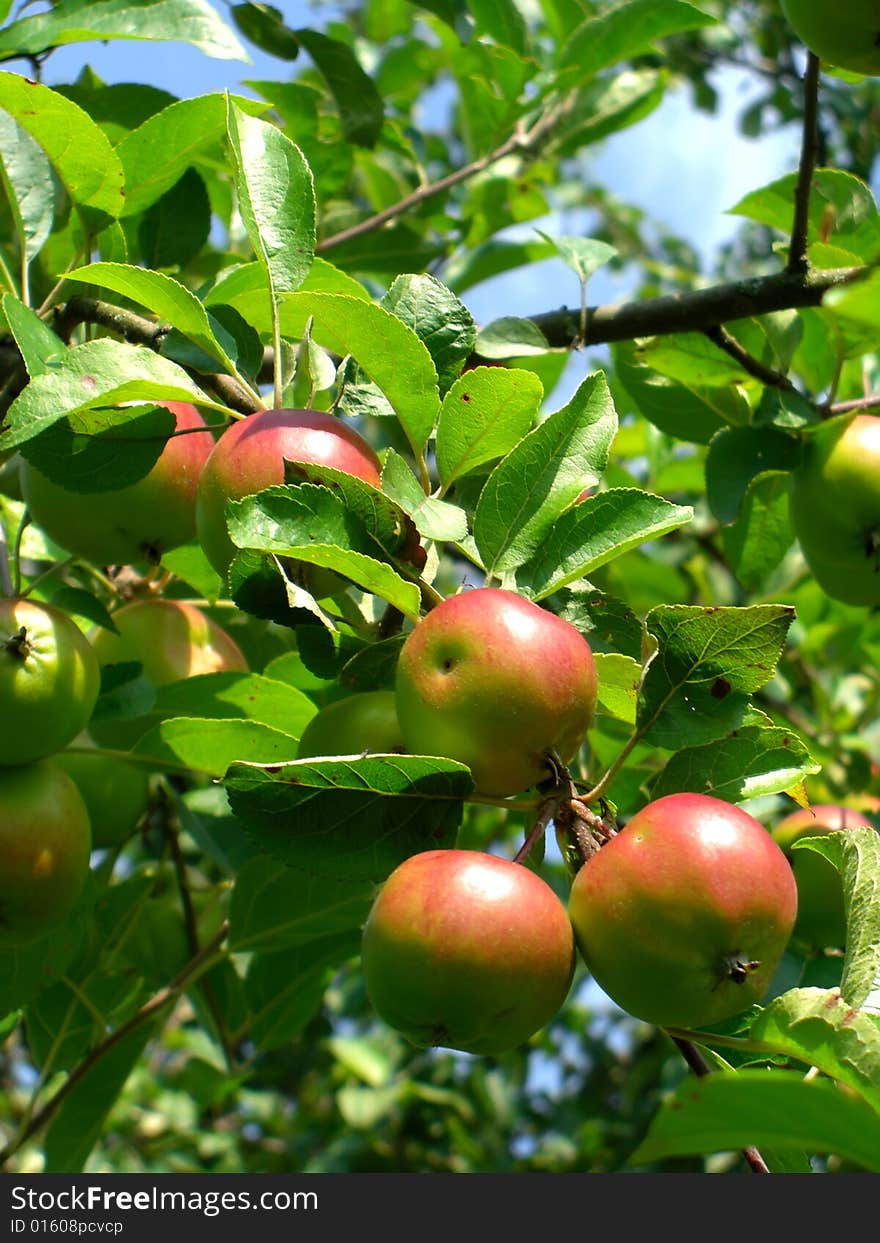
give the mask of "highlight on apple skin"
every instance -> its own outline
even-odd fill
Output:
[[[552,775],[546,755],[553,750],[567,764],[580,747],[594,716],[597,693],[596,667],[589,644],[572,625],[516,593],[496,588],[479,588],[447,598],[418,623],[403,644],[395,677],[397,711],[405,744],[411,753],[450,758],[466,764],[471,770],[478,794],[505,797],[528,789]]]

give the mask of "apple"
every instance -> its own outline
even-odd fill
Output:
[[[78,740],[81,750],[61,752],[53,756],[52,762],[74,781],[83,799],[88,813],[92,831],[92,844],[94,848],[106,848],[118,845],[130,836],[146,812],[149,801],[149,775],[136,765],[103,754],[98,750],[90,747],[86,739]]]
[[[79,557],[99,565],[159,562],[163,553],[194,539],[196,531],[195,508],[199,475],[215,444],[209,430],[170,437],[157,461],[148,474],[135,483],[110,491],[84,493],[68,490],[50,480],[27,462],[22,467],[22,490],[33,521],[57,544]],[[175,416],[177,431],[205,427],[204,421],[195,407],[187,403],[167,401],[154,403],[168,408]]]
[[[61,750],[82,730],[90,718],[99,693],[100,677],[98,660],[86,637],[69,617],[52,606],[27,599],[0,599],[0,765],[26,764]]]
[[[339,417],[310,409],[269,409],[240,419],[228,427],[217,442],[204,468],[199,482],[196,511],[198,539],[208,559],[223,578],[237,550],[228,535],[225,513],[226,501],[245,497],[285,481],[285,463],[306,463],[331,467],[362,479],[378,488],[380,484],[381,465],[376,454],[365,440]]]
[[[236,643],[220,625],[196,606],[180,600],[149,597],[130,602],[111,614],[119,634],[104,628],[93,631],[92,644],[101,665],[136,661],[142,665],[144,676],[157,687],[193,676],[218,672],[248,672],[247,661]]]
[[[88,813],[75,783],[50,760],[43,760],[13,768],[0,768],[0,947],[9,948],[38,938],[60,924],[75,906],[83,890],[89,871],[91,840]]]
[[[862,828],[874,829],[872,822],[856,811],[839,805],[817,805],[807,809],[800,809],[785,817],[773,830],[773,838],[790,859],[798,891],[798,914],[794,931],[796,936],[818,948],[843,946],[846,938],[846,915],[840,875],[834,865],[815,852],[804,850],[792,851],[791,846],[801,837],[822,835],[835,831]]]
[[[840,68],[867,75],[880,75],[880,8],[876,0],[846,0],[842,3],[831,0],[782,0],[782,8],[791,26],[802,42],[823,61]]]
[[[478,792],[488,796],[507,796],[521,792],[550,776],[546,753],[554,749],[565,763],[575,755],[594,716],[598,680],[590,645],[572,625],[513,592],[495,588],[479,588],[447,598],[415,626],[402,647],[396,674],[396,706],[404,742],[411,753],[450,758],[468,765]]]
[[[298,757],[346,755],[401,752],[405,749],[396,712],[394,691],[378,691],[360,693],[332,702],[318,712],[306,725],[299,743]]]
[[[568,995],[574,968],[574,939],[565,907],[550,887],[535,872],[519,864],[482,852],[450,849],[423,852],[406,859],[383,884],[366,921],[362,941],[362,963],[367,994],[380,1017],[418,1047],[443,1046],[477,1054],[494,1055],[519,1046],[553,1017]]]
[[[790,509],[792,527],[816,581],[829,597],[851,605],[872,606],[880,605],[880,417],[867,414],[846,414],[824,421],[814,433],[805,439],[802,457],[791,476]]]
[[[126,604],[112,614],[118,635],[103,627],[91,633],[94,650],[101,665],[134,662],[141,663],[143,675],[155,688],[193,676],[221,672],[248,672],[247,660],[237,644],[218,623],[196,606],[182,601],[157,597],[146,597]],[[100,747],[129,750],[156,720],[148,717],[98,719],[90,723],[89,734]]]
[[[743,809],[704,794],[680,793],[662,797],[644,807],[577,872],[570,892],[569,911],[580,951],[595,980],[609,996],[631,1015],[662,1026],[689,1028],[715,1024],[757,1003],[766,991],[790,937],[797,911],[797,890],[789,862],[768,831]]]

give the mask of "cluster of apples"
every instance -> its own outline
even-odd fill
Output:
[[[21,944],[43,935],[67,917],[80,897],[88,874],[91,848],[116,845],[134,830],[148,806],[148,774],[139,767],[98,749],[128,750],[140,736],[137,726],[124,720],[93,720],[103,665],[136,662],[154,687],[202,673],[247,670],[247,661],[234,639],[207,614],[185,601],[148,596],[123,605],[112,614],[115,631],[97,628],[87,637],[72,618],[45,601],[27,598],[0,599],[0,944]],[[175,417],[175,429],[150,472],[136,484],[87,494],[63,488],[25,461],[21,468],[21,490],[33,521],[54,541],[74,555],[99,566],[156,563],[164,553],[198,536],[218,573],[224,574],[235,551],[227,535],[223,508],[227,497],[240,497],[285,479],[285,460],[327,463],[378,484],[379,460],[365,441],[338,420],[320,412],[269,410],[234,424],[216,441],[193,405],[162,401]]]

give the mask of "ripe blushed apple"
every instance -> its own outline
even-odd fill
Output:
[[[362,942],[362,963],[368,996],[380,1017],[419,1047],[442,1046],[477,1054],[495,1055],[520,1045],[548,1022],[561,1007],[570,989],[574,967],[574,940],[566,909],[546,882],[528,868],[480,851],[440,850],[420,853],[405,860],[383,884],[365,925]]]
[[[341,419],[323,412],[305,409],[271,409],[253,414],[230,425],[219,439],[201,475],[197,500],[197,528],[199,541],[208,559],[219,574],[224,576],[237,550],[229,538],[225,515],[226,501],[244,497],[285,482],[285,462],[324,465],[360,478],[376,487],[380,484],[380,465],[378,457],[363,437]]]
[[[396,678],[397,713],[406,747],[412,753],[456,759],[470,767],[478,793],[506,797],[531,787],[550,775],[546,754],[554,749],[566,763],[575,755],[592,720],[596,704],[597,678],[591,648],[575,627],[515,593],[497,588],[480,588],[447,598],[415,626],[401,649]]]
[[[35,940],[59,924],[77,903],[88,876],[91,845],[90,825],[86,808],[75,783],[50,760],[44,760],[14,768],[0,768],[0,946],[9,947]]]
[[[790,478],[790,520],[810,569],[822,590],[833,599],[856,606],[880,605],[880,417],[871,414],[843,415],[825,421],[805,440],[802,459]]]
[[[306,725],[299,743],[298,758],[365,753],[390,753],[404,751],[404,746],[395,708],[395,696],[393,692],[380,690],[360,693],[330,703],[319,711]]]
[[[855,810],[838,805],[817,805],[807,809],[800,809],[785,817],[773,830],[773,838],[790,859],[798,891],[798,913],[794,934],[818,948],[843,946],[846,939],[846,914],[840,875],[834,865],[816,853],[805,850],[791,851],[792,844],[802,837],[826,834],[831,832],[859,828],[875,829],[873,823]]]
[[[247,661],[235,641],[207,614],[194,605],[178,600],[153,597],[133,601],[114,612],[112,616],[119,633],[104,629],[94,631],[92,643],[100,664],[141,662],[144,674],[156,687],[206,673],[248,671]]]
[[[32,519],[52,540],[72,553],[98,565],[158,562],[162,554],[193,539],[196,532],[196,492],[200,473],[215,444],[210,431],[193,431],[189,434],[170,437],[151,471],[137,482],[116,490],[86,493],[70,491],[53,482],[26,462],[22,471],[22,488]],[[170,410],[175,416],[177,430],[205,428],[204,420],[196,408],[186,402],[156,402]]]
[[[26,764],[61,750],[84,728],[93,711],[99,691],[100,673],[96,655],[87,639],[71,619],[52,606],[27,599],[0,599],[0,765]]]
[[[664,1026],[695,1027],[714,1024],[757,1003],[766,991],[791,934],[797,912],[797,892],[790,864],[767,830],[743,809],[706,795],[683,793],[662,797],[642,809],[576,873],[568,908],[581,954],[595,979],[608,995],[633,1016]]]
[[[790,24],[802,42],[822,60],[840,68],[868,75],[880,74],[880,8],[875,0],[845,0],[844,4],[836,0],[782,0],[782,8]]]

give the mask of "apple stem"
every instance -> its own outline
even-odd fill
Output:
[[[514,857],[513,863],[524,863],[535,846],[543,837],[549,825],[554,818],[557,806],[557,801],[556,797],[550,797],[541,804],[537,818],[522,845]]]
[[[677,1036],[670,1036],[674,1043],[681,1053],[690,1070],[699,1078],[705,1078],[711,1073],[710,1068],[697,1047],[690,1041]],[[749,1145],[740,1150],[752,1173],[761,1174],[766,1174],[771,1172],[756,1146]]]
[[[5,639],[0,645],[6,650],[23,661],[27,658],[33,648],[28,640],[26,627],[22,626],[19,631]]]

